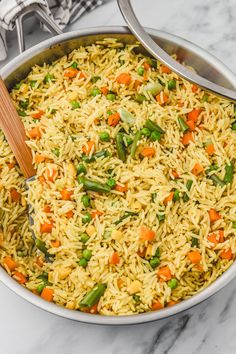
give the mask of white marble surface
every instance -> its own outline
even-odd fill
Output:
[[[187,312],[166,320],[148,324],[129,327],[102,327],[82,324],[59,318],[34,307],[8,290],[4,285],[0,284],[0,354],[131,354],[231,354],[236,353],[236,280],[215,296]],[[196,43],[209,50],[228,65],[232,70],[236,71],[236,0],[133,0],[138,15],[144,25],[177,34]],[[117,7],[115,0],[107,0],[106,4],[81,19],[67,30],[71,30],[91,26],[108,25],[118,25],[124,23]],[[47,38],[48,34],[43,33],[29,22],[27,28],[27,42],[31,45]],[[9,59],[17,55],[17,46],[14,32],[8,35],[9,47]],[[0,63],[0,67],[5,64]]]

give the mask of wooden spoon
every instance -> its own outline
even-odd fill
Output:
[[[34,176],[36,172],[33,166],[32,160],[32,156],[31,152],[29,148],[26,144],[26,135],[24,126],[15,108],[11,98],[2,78],[0,76],[0,126],[13,152],[23,174],[27,178]]]

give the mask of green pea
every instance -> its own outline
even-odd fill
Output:
[[[87,249],[85,249],[82,254],[83,258],[84,258],[88,261],[91,259],[92,255],[92,251]]]
[[[135,98],[135,101],[141,104],[142,103],[147,100],[146,96],[140,94],[136,94],[134,100]]]
[[[88,262],[85,258],[81,258],[79,262],[79,265],[83,267],[84,268],[86,268],[88,264]]]
[[[100,132],[99,135],[100,140],[104,142],[109,142],[110,140],[110,136],[108,132]]]
[[[81,107],[80,103],[77,101],[71,101],[70,103],[73,110],[74,110]]]
[[[177,279],[173,278],[170,280],[169,280],[167,284],[168,284],[168,285],[172,290],[177,288],[178,284],[178,283]]]
[[[133,142],[133,140],[129,135],[123,134],[123,139],[125,146],[128,146],[132,144]]]
[[[91,90],[91,94],[90,92],[91,96],[93,96],[94,97],[102,93],[101,92],[97,87],[95,87]]]
[[[83,204],[85,208],[86,206],[86,208],[90,206],[91,202],[90,197],[87,195],[83,195],[81,199],[81,200]]]
[[[151,131],[147,128],[144,127],[141,131],[142,135],[146,136],[144,137],[149,137],[151,135]]]
[[[176,89],[176,80],[172,79],[173,80],[169,80],[168,83],[168,89],[171,90]]]
[[[109,110],[108,109],[107,114],[109,116],[113,114],[113,111]]]
[[[78,68],[78,64],[75,62],[73,62],[70,67],[76,69]]]
[[[47,74],[44,78],[44,83],[48,83],[53,80],[55,79],[54,76],[55,75]]]
[[[137,70],[138,75],[143,76],[143,75],[145,71],[143,67],[139,67]]]
[[[86,174],[87,171],[85,166],[83,165],[85,164],[80,163],[77,167],[77,174],[79,175],[83,173]]]
[[[232,123],[231,128],[232,130],[236,131],[236,121]]]
[[[88,213],[84,214],[84,216],[82,218],[82,223],[84,224],[89,223],[92,219],[91,215]]]
[[[109,180],[108,178],[107,184],[110,188],[114,188],[116,186],[116,182],[115,179],[111,178]]]
[[[233,221],[232,224],[232,226],[235,230],[236,228],[236,221]]]
[[[90,81],[94,84],[95,83],[102,78],[99,76],[93,76]]]
[[[37,83],[37,81],[36,80],[32,80],[31,82],[30,80],[30,86],[31,88],[35,88],[35,87]]]
[[[20,107],[24,109],[28,109],[27,108],[29,104],[29,99],[24,99],[26,100],[21,100],[19,103]]]
[[[86,233],[82,233],[80,236],[80,241],[85,244],[89,239],[90,238]]]
[[[155,269],[160,263],[160,259],[156,257],[152,257],[154,258],[151,258],[149,262],[152,268]]]
[[[159,132],[155,131],[154,130],[151,134],[150,139],[153,141],[160,141],[161,139],[161,134]]]
[[[21,110],[17,110],[19,116],[24,117],[28,116],[27,115],[25,111]]]
[[[116,99],[116,95],[113,93],[108,93],[106,96],[107,100],[114,102]]]
[[[52,153],[58,157],[59,157],[60,154],[60,150],[57,148],[56,148],[52,150]]]
[[[41,293],[42,292],[46,285],[47,284],[41,283],[43,284],[39,284],[36,290],[37,290],[37,291],[40,295]]]

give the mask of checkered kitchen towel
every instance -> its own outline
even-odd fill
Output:
[[[6,57],[7,48],[6,39],[6,30],[13,30],[15,25],[15,19],[17,18],[17,14],[25,7],[30,5],[36,3],[42,6],[49,15],[53,16],[56,22],[62,30],[67,24],[75,22],[81,15],[94,9],[103,3],[103,0],[0,0],[0,60],[4,60]]]

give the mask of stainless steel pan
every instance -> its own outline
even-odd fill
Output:
[[[59,35],[41,43],[28,50],[14,59],[1,70],[0,74],[5,81],[8,88],[11,89],[15,83],[26,77],[34,64],[42,64],[45,62],[51,62],[76,48],[81,45],[88,45],[104,38],[116,38],[124,43],[135,43],[136,40],[126,27],[96,27]],[[104,316],[94,315],[66,309],[52,303],[47,302],[35,295],[19,284],[6,273],[4,269],[0,267],[0,279],[5,285],[27,301],[47,311],[69,319],[90,323],[108,325],[125,325],[142,323],[156,320],[170,316],[192,307],[206,299],[221,289],[235,277],[236,273],[236,261],[225,273],[206,289],[189,299],[169,308],[164,308],[163,310],[142,314],[127,316]],[[181,60],[195,68],[197,72],[201,61],[205,60],[206,66],[212,68],[208,73],[208,77],[214,79],[220,71],[222,78],[220,84],[231,89],[236,89],[236,77],[224,64],[208,53],[195,45],[187,41],[173,35],[151,29],[146,29],[152,37],[167,53],[172,54],[176,53]],[[136,50],[146,52],[141,46]]]

